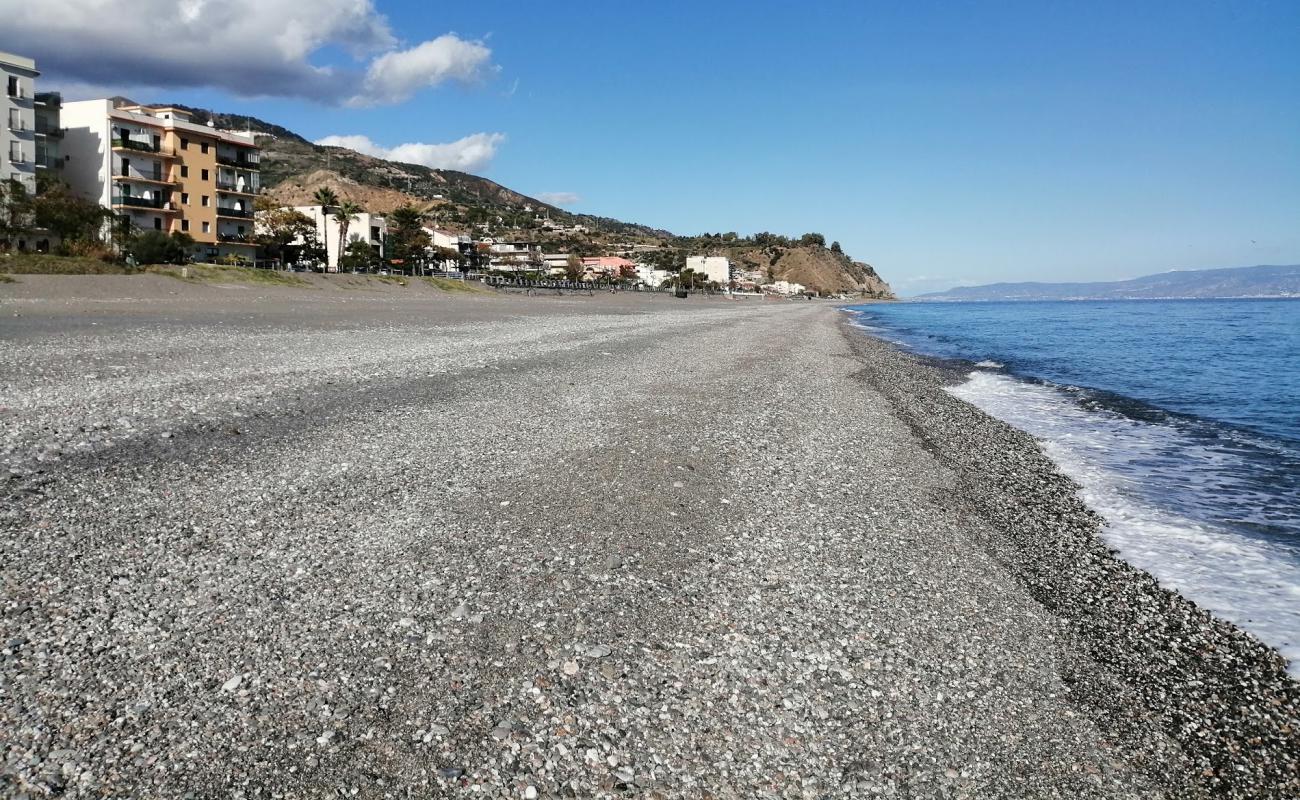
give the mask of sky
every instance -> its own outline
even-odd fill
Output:
[[[0,49],[37,58],[43,89],[63,89],[68,100],[122,93],[142,102],[177,102],[262,117],[310,138],[414,162],[471,171],[568,209],[666,228],[676,233],[820,232],[875,268],[903,295],[997,281],[1119,279],[1170,270],[1300,262],[1300,2],[871,2],[549,2],[357,0],[0,0]]]

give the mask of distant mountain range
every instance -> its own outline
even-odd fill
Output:
[[[1002,301],[1159,299],[1256,298],[1300,298],[1300,265],[1278,266],[1259,266],[1166,272],[1123,281],[1064,283],[1000,283],[969,287],[959,287],[947,291],[920,295],[916,299],[959,302]]]

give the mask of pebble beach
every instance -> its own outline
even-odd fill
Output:
[[[166,277],[27,278],[0,291],[0,797],[387,798],[1300,797],[1300,688],[1277,653],[1118,559],[1097,536],[1101,523],[1032,439],[947,393],[957,375],[853,329],[835,304],[615,295],[532,297],[403,290],[190,286]]]

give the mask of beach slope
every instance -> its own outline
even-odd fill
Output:
[[[1096,522],[1030,440],[942,392],[944,374],[848,328],[831,305],[705,303],[658,298],[447,298],[378,294],[303,303],[275,286],[207,297],[5,302],[0,357],[0,492],[0,795],[76,792],[90,796],[425,797],[482,791],[479,796],[815,797],[834,796],[1106,797],[1295,796],[1297,691],[1273,653],[1112,558],[1095,537]]]

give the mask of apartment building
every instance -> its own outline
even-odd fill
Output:
[[[14,180],[23,185],[30,194],[36,190],[35,79],[39,75],[34,60],[0,51],[0,79],[5,91],[0,99],[3,109],[0,131],[0,180]]]
[[[357,215],[348,224],[346,242],[340,242],[341,224],[331,212],[318,205],[293,207],[295,210],[305,215],[313,221],[318,239],[324,234],[327,271],[338,272],[342,250],[346,250],[347,244],[353,241],[362,241],[371,247],[378,258],[383,256],[383,243],[387,235],[386,221],[384,217],[364,212]]]
[[[731,278],[731,263],[726,257],[716,256],[690,256],[686,258],[685,269],[690,269],[696,273],[705,275],[707,280],[725,288],[729,285]]]
[[[198,244],[196,258],[213,261],[234,256],[252,263],[255,257],[254,200],[260,189],[259,167],[260,151],[252,136],[194,123],[188,111],[172,107],[116,106],[109,98],[68,103],[62,107],[64,176],[74,190],[108,208],[136,229],[188,233]]]

